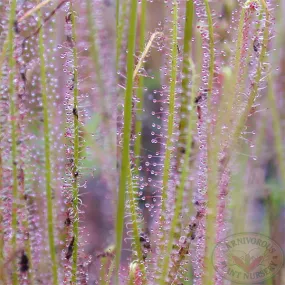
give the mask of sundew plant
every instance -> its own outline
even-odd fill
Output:
[[[227,263],[235,262],[248,273],[257,265],[248,259],[236,261],[223,250],[215,250],[217,244],[230,235],[248,232],[265,235],[285,249],[284,209],[285,166],[284,157],[284,66],[285,62],[283,14],[285,3],[277,0],[70,0],[1,0],[0,5],[0,216],[0,284],[7,285],[116,284],[153,285],[213,285],[236,284],[221,274]],[[274,285],[284,284],[285,269],[282,263],[280,269],[263,284]]]

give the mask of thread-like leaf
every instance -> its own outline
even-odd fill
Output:
[[[53,211],[52,185],[51,155],[50,136],[49,114],[49,110],[47,92],[46,64],[44,54],[45,49],[44,46],[44,40],[43,29],[40,29],[39,34],[39,45],[40,67],[40,78],[42,98],[43,109],[44,129],[45,160],[45,184],[46,188],[47,210],[47,225],[48,229],[49,249],[52,265],[52,269],[53,285],[59,285],[58,272],[58,263],[56,255],[55,240],[55,235]],[[38,14],[41,16],[41,13]]]
[[[14,24],[16,15],[16,11],[17,1],[13,0],[10,5],[9,25],[8,32],[8,47],[9,67],[10,71],[9,78],[10,109],[11,135],[12,169],[13,184],[12,187],[12,195],[13,199],[12,204],[12,248],[15,253],[17,249],[17,231],[18,229],[17,212],[18,204],[17,206],[18,196],[18,180],[17,159],[18,155],[17,146],[17,122],[16,115],[17,117],[16,102],[16,96],[14,80],[15,76],[15,67],[16,63],[14,55],[14,34],[15,36],[14,28]],[[12,285],[18,285],[18,278],[16,262],[14,260],[13,264]]]
[[[124,105],[124,126],[122,154],[120,174],[120,179],[119,186],[117,207],[116,224],[116,256],[115,258],[116,262],[115,264],[116,282],[118,285],[118,275],[121,253],[123,235],[126,191],[127,184],[130,164],[129,158],[130,144],[131,124],[132,120],[132,104],[133,82],[134,57],[135,47],[136,32],[137,14],[137,0],[132,0],[130,10],[130,24],[128,40],[127,51],[127,76],[125,96]]]

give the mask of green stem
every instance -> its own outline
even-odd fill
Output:
[[[75,285],[77,284],[77,277],[78,255],[79,226],[79,183],[78,179],[79,175],[79,160],[80,156],[79,135],[79,118],[78,97],[79,93],[78,86],[78,57],[76,43],[76,12],[74,11],[72,3],[71,3],[70,7],[72,27],[72,37],[73,45],[72,49],[73,57],[73,111],[73,126],[74,130],[73,151],[73,167],[72,172],[73,176],[72,191],[72,203],[74,219],[73,220],[73,237],[74,239],[72,255],[72,270],[71,283]]]
[[[225,112],[229,114],[233,113],[232,112],[233,105],[235,101],[236,96],[235,96],[240,88],[239,84],[238,86],[238,81],[240,73],[240,67],[242,51],[243,42],[244,42],[243,36],[243,32],[245,24],[245,13],[246,9],[243,7],[241,11],[241,15],[240,17],[238,30],[237,39],[237,40],[234,63],[234,68],[232,74],[233,77],[232,82],[232,87],[228,96]],[[226,126],[230,124],[232,117],[231,115],[227,115],[226,118]]]
[[[245,4],[242,8],[239,27],[238,33],[238,37],[236,49],[236,54],[233,72],[229,72],[228,76],[229,75],[233,78],[229,88],[224,91],[224,95],[221,100],[220,106],[220,110],[224,110],[223,113],[227,114],[220,118],[224,120],[223,124],[231,130],[232,128],[231,124],[236,120],[232,119],[236,116],[236,108],[233,108],[234,104],[238,104],[238,97],[237,95],[245,92],[246,85],[244,85],[248,70],[248,64],[250,59],[248,50],[246,51],[242,51],[243,47],[243,44],[245,40],[244,36],[243,31],[246,27],[247,23],[245,23],[245,15],[247,7]],[[260,22],[261,20],[262,14],[260,14],[258,24],[257,22],[256,29],[258,30],[260,26]],[[242,69],[241,65],[241,60],[245,61],[245,63]],[[242,52],[245,53],[242,60]]]
[[[256,98],[260,79],[261,79],[262,71],[267,55],[266,55],[269,37],[270,13],[266,12],[265,27],[264,26],[262,47],[259,59],[258,66],[252,89],[249,98],[247,105],[244,111],[241,116],[234,133],[233,141],[234,145],[237,141],[241,133],[249,113],[253,105]],[[267,11],[267,8],[263,10]]]
[[[266,13],[265,24],[265,26],[263,32],[263,41],[261,45],[262,47],[259,59],[257,66],[258,66],[257,69],[253,84],[252,83],[251,90],[247,104],[243,112],[240,117],[239,116],[238,122],[233,132],[233,136],[230,142],[230,146],[228,147],[228,151],[235,148],[238,142],[241,133],[243,129],[246,122],[248,116],[256,98],[258,91],[259,82],[261,78],[262,72],[267,55],[266,55],[268,44],[269,37],[270,15],[267,8],[263,6],[264,9]],[[231,158],[229,154],[228,154],[225,161],[224,166],[228,164]]]
[[[274,92],[273,89],[273,84],[272,75],[269,75],[268,82],[268,98],[271,112],[273,129],[274,133],[275,142],[275,146],[277,158],[279,169],[281,180],[282,178],[283,188],[285,185],[285,167],[283,151],[282,133],[281,132],[282,128],[280,123],[281,121],[280,119]]]
[[[189,164],[189,160],[192,142],[192,135],[195,111],[194,108],[195,87],[197,83],[196,73],[194,69],[194,64],[191,60],[192,41],[193,31],[194,7],[194,3],[191,1],[186,1],[186,15],[184,29],[183,61],[182,74],[183,72],[181,102],[179,131],[177,161],[177,169],[178,173],[182,172],[180,181],[180,183],[176,188],[176,195],[175,210],[169,235],[169,240],[166,251],[168,253],[162,266],[163,270],[163,279],[166,275],[168,270],[171,250],[174,240],[178,238],[180,233],[181,223],[178,219],[181,212],[182,206],[186,175]],[[190,73],[190,62],[192,66],[192,76]],[[192,93],[189,86],[192,81]],[[181,163],[182,165],[182,171],[181,170]]]
[[[220,151],[222,128],[224,124],[223,120],[227,120],[225,124],[230,124],[231,120],[231,117],[219,115],[215,129],[215,135],[214,140],[209,130],[211,126],[208,123],[208,187],[207,191],[208,195],[208,206],[207,204],[208,212],[206,218],[206,251],[204,259],[204,265],[207,270],[203,276],[203,284],[211,284],[214,274],[214,269],[211,263],[211,255],[215,241],[216,231],[215,227],[216,223],[217,204],[218,202],[217,196],[218,188],[218,171],[219,163],[217,155]],[[238,35],[235,62],[233,74],[233,83],[228,96],[223,96],[221,102],[222,110],[227,110],[226,113],[231,113],[232,108],[235,97],[240,86],[237,86],[239,82],[239,76],[241,73],[240,68],[243,43],[243,35],[245,16],[245,8],[242,9]],[[209,107],[209,100],[208,105]]]
[[[16,13],[17,0],[12,0],[10,6],[9,24],[8,37],[8,45],[9,67],[10,71],[9,76],[9,82],[10,104],[10,111],[11,133],[11,139],[12,143],[11,145],[12,167],[12,175],[13,179],[12,192],[13,201],[12,202],[12,238],[11,242],[13,251],[16,252],[17,248],[17,226],[18,222],[17,211],[18,207],[17,203],[18,199],[18,186],[17,155],[17,131],[16,108],[16,93],[14,80],[15,76],[15,67],[16,63],[14,55],[14,46],[13,48],[14,40],[14,25]],[[17,267],[16,262],[13,262],[12,285],[18,285],[18,280]]]
[[[103,257],[102,259],[101,257],[101,263],[99,275],[100,277],[100,285],[106,285],[106,277],[107,271],[108,259],[107,257]]]
[[[269,75],[268,80],[268,98],[270,106],[274,134],[275,142],[275,147],[278,164],[280,177],[282,179],[283,187],[285,187],[285,168],[284,155],[282,139],[282,131],[280,114],[278,109],[276,100],[275,95],[273,83],[275,78],[274,73]],[[281,6],[276,12],[277,25],[277,29],[276,33],[282,33],[283,29],[282,11],[283,11]],[[283,44],[284,37],[282,41],[280,36],[276,38],[275,46],[279,47],[280,49]],[[273,58],[274,62],[273,64],[278,64],[279,62],[278,54],[275,53]],[[282,5],[281,1],[277,1],[277,4]]]
[[[177,156],[177,169],[179,169],[182,156],[184,152],[185,139],[186,131],[188,123],[188,118],[186,115],[189,111],[189,105],[190,101],[189,92],[189,86],[190,82],[189,73],[190,64],[189,57],[191,57],[192,43],[191,43],[193,35],[193,29],[194,9],[194,5],[193,1],[186,1],[186,14],[184,32],[183,62],[182,73],[183,73],[182,86],[182,90],[180,114],[179,135],[178,143],[179,149]]]
[[[193,139],[193,131],[195,127],[195,119],[196,115],[194,109],[194,103],[195,95],[197,91],[196,80],[196,75],[194,65],[192,62],[193,69],[192,67],[192,87],[190,107],[188,111],[187,117],[189,122],[187,129],[187,138],[185,142],[185,146],[186,152],[185,151],[184,161],[182,165],[182,170],[179,184],[176,190],[176,199],[173,218],[171,223],[171,227],[170,231],[168,235],[168,239],[166,253],[163,261],[162,270],[162,277],[160,280],[160,284],[163,285],[168,271],[170,258],[170,254],[172,250],[174,242],[175,234],[178,231],[180,232],[180,228],[177,230],[179,223],[179,217],[181,214],[183,205],[183,201],[184,191],[186,183],[189,173],[189,160],[192,148],[191,147]],[[176,270],[179,270],[179,267],[176,267]]]
[[[210,56],[209,69],[208,90],[209,89],[208,99],[208,103],[210,101],[209,99],[211,98],[213,85],[214,71],[214,57],[215,59],[214,50],[214,35],[213,24],[210,6],[208,0],[204,0],[205,7],[206,9],[208,25],[209,37],[209,52]],[[210,104],[207,105],[210,106]]]
[[[137,109],[136,116],[135,129],[136,139],[134,147],[134,153],[136,161],[136,171],[138,175],[138,169],[140,165],[141,139],[142,141],[142,117],[143,113],[144,85],[144,77],[140,75],[138,85],[137,96],[138,102],[136,107]],[[146,22],[146,8],[147,2],[146,0],[142,0],[141,4],[140,33],[139,46],[140,52],[144,51],[145,40]]]
[[[126,190],[130,165],[129,159],[130,143],[131,128],[132,116],[132,104],[133,82],[134,57],[135,49],[136,32],[137,16],[137,10],[138,0],[131,0],[130,14],[128,42],[127,51],[128,49],[127,60],[127,78],[125,95],[124,110],[124,124],[123,143],[121,165],[120,178],[118,196],[117,212],[116,225],[116,246],[115,267],[116,283],[118,283],[118,276],[121,253],[123,235],[124,221]]]
[[[209,53],[210,57],[209,70],[208,87],[209,91],[208,93],[207,108],[208,108],[207,112],[209,117],[207,124],[207,167],[208,171],[207,192],[207,198],[208,202],[207,206],[208,212],[206,218],[206,226],[207,224],[205,241],[206,245],[206,252],[204,260],[204,265],[207,271],[203,276],[203,284],[208,284],[208,277],[213,275],[212,269],[210,264],[211,260],[209,256],[209,252],[213,249],[211,247],[215,238],[215,225],[217,206],[217,198],[216,198],[218,186],[217,184],[218,176],[217,158],[218,150],[219,145],[217,141],[218,135],[215,135],[216,139],[217,140],[213,139],[212,132],[211,133],[212,125],[212,121],[210,120],[210,116],[212,116],[211,107],[211,99],[213,87],[214,69],[214,37],[212,17],[210,8],[209,4],[207,0],[204,1],[206,10],[207,16],[209,36]]]
[[[137,209],[138,207],[136,202],[134,190],[133,188],[132,175],[130,167],[129,166],[129,170],[128,177],[129,177],[128,182],[128,193],[130,205],[130,209],[132,226],[134,243],[133,248],[133,252],[136,252],[136,258],[138,261],[139,268],[141,272],[141,279],[143,280],[143,284],[145,284],[146,280],[146,273],[145,266],[143,260],[142,249],[141,251],[140,236],[138,220]]]
[[[109,269],[106,279],[106,285],[111,285],[111,281],[114,269],[115,269],[115,259],[113,258],[110,263]]]
[[[217,194],[216,190],[218,185],[217,184],[218,173],[217,164],[218,164],[217,157],[212,155],[212,157],[207,159],[210,161],[208,166],[210,170],[208,184],[208,209],[209,213],[207,216],[206,225],[207,223],[206,242],[206,249],[204,265],[207,270],[203,277],[203,284],[211,284],[214,277],[214,269],[211,263],[211,259],[210,257],[215,240],[215,224],[216,218],[217,198]],[[266,48],[268,43],[268,30],[269,16],[270,15],[266,14],[266,26],[264,30],[264,36],[263,47],[261,53],[260,59],[255,79],[255,83],[250,96],[246,109],[242,115],[239,121],[237,128],[235,129],[233,141],[230,149],[234,148],[240,134],[244,126],[247,117],[255,99],[257,93],[258,83],[261,77],[262,66],[264,61],[265,57]],[[216,142],[214,142],[211,151],[214,154],[219,152],[219,149],[222,123],[221,120],[218,120],[216,136]],[[240,26],[238,40],[238,49],[241,52],[237,52],[237,59],[241,60],[242,37],[243,33],[242,33],[244,22],[245,11],[246,7],[244,7],[242,11],[242,20]],[[234,87],[238,82],[240,71],[240,63],[236,61],[235,70],[235,74]],[[224,164],[226,169],[229,159],[228,155],[227,160]],[[236,89],[233,93],[236,94]],[[234,99],[234,96],[229,97]]]
[[[162,181],[161,200],[162,198],[161,212],[164,213],[166,212],[166,207],[168,187],[171,159],[173,142],[172,141],[173,134],[174,128],[174,122],[175,100],[176,85],[177,69],[177,59],[178,53],[177,46],[178,26],[177,28],[178,22],[178,4],[176,0],[173,3],[173,23],[172,28],[171,59],[171,65],[170,86],[168,120],[167,140],[166,142],[165,157],[163,171]]]
[[[161,211],[160,220],[162,227],[162,231],[163,233],[160,242],[160,248],[162,254],[165,248],[163,240],[166,234],[164,227],[165,217],[167,201],[168,195],[167,196],[171,161],[173,142],[172,142],[174,127],[175,96],[176,89],[177,67],[177,60],[178,52],[177,48],[178,24],[178,4],[176,0],[172,2],[173,8],[172,7],[173,18],[171,44],[171,62],[170,85],[168,118],[167,137],[166,145],[165,150],[165,158],[164,162],[162,179],[161,202]],[[164,260],[161,260],[161,265],[157,266],[163,269],[162,275],[160,277],[157,281],[159,284],[163,284],[165,281],[168,265],[168,261],[166,265]],[[166,256],[170,254],[170,252],[166,252]],[[164,272],[166,267],[167,265],[166,272]]]
[[[210,131],[208,129],[208,166],[208,174],[207,201],[206,229],[205,244],[206,242],[206,250],[204,258],[204,265],[206,269],[203,278],[203,284],[210,285],[214,277],[214,269],[212,263],[211,255],[213,251],[213,247],[215,243],[216,235],[216,223],[218,200],[217,196],[218,192],[218,182],[219,176],[218,167],[219,165],[218,156],[220,149],[221,135],[222,129],[221,120],[218,120],[216,127],[215,136],[211,141]]]
[[[205,238],[206,250],[204,258],[204,265],[206,269],[203,276],[203,280],[202,284],[212,284],[214,273],[214,269],[212,265],[212,261],[211,256],[216,235],[216,227],[217,205],[218,201],[217,197],[218,191],[218,155],[220,147],[220,139],[222,130],[220,125],[216,126],[215,138],[212,138],[212,142],[211,139],[210,130],[208,130],[208,138],[207,142],[208,152],[207,150],[208,158],[208,162],[207,169],[208,167],[207,204],[206,227],[206,234]]]
[[[40,29],[39,34],[39,45],[40,67],[40,76],[41,84],[42,100],[43,108],[44,130],[45,159],[45,173],[46,187],[47,209],[47,220],[48,230],[49,248],[52,265],[52,271],[53,285],[59,285],[58,274],[58,267],[56,253],[54,232],[53,207],[54,207],[52,199],[52,189],[51,182],[52,184],[51,163],[50,138],[49,112],[47,93],[46,65],[44,56],[45,52],[44,43],[43,29]],[[40,17],[42,17],[41,12],[39,12]]]

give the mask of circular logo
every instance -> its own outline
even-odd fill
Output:
[[[250,284],[259,283],[266,279],[269,279],[277,273],[283,265],[284,259],[284,255],[280,246],[275,242],[269,238],[263,235],[255,233],[241,233],[239,234],[235,234],[230,236],[218,243],[214,249],[212,257],[213,265],[218,274],[228,280],[242,284]]]

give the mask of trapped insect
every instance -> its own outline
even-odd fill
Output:
[[[28,257],[25,253],[23,250],[20,258],[19,267],[20,265],[20,271],[23,273],[27,272],[29,269],[29,261]]]
[[[67,249],[66,256],[65,256],[67,260],[68,258],[68,261],[71,257],[73,253],[74,242],[75,240],[74,235]]]
[[[19,34],[20,32],[18,24],[18,22],[16,19],[14,22],[14,30],[16,34]]]
[[[180,49],[178,43],[177,45],[177,51],[179,55],[180,53]]]
[[[68,210],[66,214],[67,215],[66,219],[64,223],[68,228],[71,224],[72,222],[72,221],[70,217],[70,213]]]
[[[77,108],[74,107],[73,110],[73,115],[78,118],[78,113]]]
[[[203,91],[199,93],[199,95],[195,98],[194,102],[195,102],[196,105],[197,103],[197,113],[199,121],[201,121],[202,117],[202,110],[200,105],[207,99],[207,94],[208,96],[209,89],[204,89]]]
[[[96,256],[97,258],[112,257],[114,256],[113,252],[109,251],[108,251],[101,253]]]
[[[147,257],[148,252],[151,250],[151,246],[149,238],[147,234],[143,233],[141,233],[140,236],[140,241],[143,251],[143,259],[145,260]]]
[[[113,257],[114,257],[114,253],[115,249],[114,246],[109,246],[111,247],[108,247],[105,251],[101,253],[96,255],[96,258]]]
[[[196,104],[200,103],[207,99],[207,94],[208,96],[209,89],[205,89],[201,92],[200,92],[198,96],[196,97],[194,103],[195,101],[195,105]]]
[[[254,41],[253,42],[253,50],[257,53],[259,53],[260,47],[261,45],[259,41],[258,37],[255,37]]]

